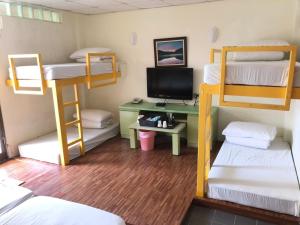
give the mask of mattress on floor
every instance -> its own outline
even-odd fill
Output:
[[[0,216],[23,202],[28,199],[32,197],[33,195],[32,191],[26,188],[14,185],[9,185],[1,183],[0,184]]]
[[[24,157],[38,160],[58,164],[60,164],[59,144],[56,131],[29,141],[18,146],[20,155],[22,157]],[[85,146],[85,151],[89,151],[105,141],[115,136],[119,133],[119,123],[115,122],[107,128],[101,129],[83,129],[84,142]],[[69,156],[70,160],[80,156],[80,150],[79,145],[74,145],[69,148]],[[78,132],[76,127],[72,127],[68,129],[68,143],[78,138]]]
[[[297,216],[299,216],[300,192],[291,152],[289,144],[279,139],[275,139],[268,150],[264,150],[252,148],[231,144],[225,141],[210,171],[208,181],[208,197],[254,207]]]
[[[0,217],[0,224],[13,225],[33,225],[31,224],[40,225],[60,225],[58,224],[71,225],[125,225],[124,220],[120,217],[114,214],[98,209],[89,206],[76,203],[55,198],[40,196],[38,197],[34,197],[28,200],[23,203]]]
[[[244,62],[227,62],[227,71],[225,84],[229,84],[253,85],[266,86],[287,86],[288,71],[288,67],[289,61],[284,60],[282,61],[266,61]],[[208,64],[204,66],[204,83],[211,84],[211,85],[220,83],[220,64]],[[295,68],[294,87],[300,87],[300,63],[296,62]]]
[[[65,64],[61,64],[43,65],[44,72],[44,76],[46,80],[67,79],[86,75],[86,63],[67,63]],[[40,73],[38,66],[34,65],[35,66],[20,66],[16,67],[17,77],[18,79],[31,80],[35,80],[39,79]],[[94,75],[103,74],[112,72],[112,63],[108,62],[99,62],[95,63],[91,63],[91,74]],[[12,78],[12,75],[10,71],[10,78]]]

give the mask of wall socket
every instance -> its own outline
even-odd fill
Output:
[[[199,96],[199,94],[197,93],[193,93],[193,98],[197,99]]]

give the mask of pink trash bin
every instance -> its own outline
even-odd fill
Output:
[[[141,145],[141,149],[144,151],[146,151],[153,150],[154,146],[154,142],[156,133],[157,132],[151,131],[140,130],[139,133],[140,141]]]

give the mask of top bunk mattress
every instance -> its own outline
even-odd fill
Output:
[[[227,62],[226,84],[246,85],[269,86],[287,86],[288,71],[288,67],[289,61],[284,60],[282,61],[266,61],[244,62]],[[204,83],[212,85],[220,83],[220,64],[208,64],[204,66]],[[300,63],[297,62],[295,65],[294,87],[300,87]]]
[[[246,147],[229,143],[225,141],[210,171],[208,181],[208,196],[211,198],[233,202],[241,204],[292,215],[299,216],[300,196],[299,186],[295,170],[291,151],[288,144],[280,139],[275,139],[268,150],[259,149]]]
[[[64,63],[66,64],[61,64],[43,65],[44,72],[44,76],[46,80],[50,80],[65,79],[83,76],[87,75],[86,74],[86,63]],[[17,78],[25,80],[35,80],[40,79],[39,76],[40,72],[38,66],[34,65],[35,66],[20,66],[16,67]],[[96,63],[91,63],[91,71],[92,75],[104,74],[108,73],[112,73],[112,62],[98,62]],[[9,75],[12,80],[12,75],[10,70]]]

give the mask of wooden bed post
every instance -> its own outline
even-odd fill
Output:
[[[42,58],[40,54],[23,54],[19,55],[8,55],[8,58],[12,76],[12,86],[15,94],[22,94],[41,95],[45,95],[47,87],[47,84],[44,76],[44,72],[43,67]],[[38,78],[39,84],[36,88],[39,88],[39,90],[22,90],[20,86],[19,81],[17,77],[16,65],[15,64],[15,59],[25,59],[32,58],[36,59],[37,65],[39,69],[39,74]]]
[[[217,53],[221,53],[221,51],[222,50],[218,49],[211,48],[210,51],[209,60],[210,64],[214,64],[215,62],[215,54]],[[221,58],[222,60],[222,57]]]
[[[197,176],[197,186],[196,197],[200,198],[205,196],[208,177],[208,175],[210,168],[210,161],[211,139],[211,130],[212,124],[211,116],[212,94],[210,93],[206,84],[200,84],[200,92],[199,115],[199,121],[198,128],[199,126],[198,137],[198,153]]]
[[[68,145],[67,142],[67,133],[64,121],[64,108],[63,101],[62,86],[57,84],[56,80],[55,83],[52,88],[53,97],[55,114],[57,131],[58,139],[60,147],[60,152],[61,164],[65,166],[69,163]]]
[[[80,154],[81,156],[85,154],[85,149],[83,141],[83,135],[82,124],[80,108],[80,102],[79,95],[78,84],[74,84],[73,86],[74,90],[76,106],[76,112],[78,124],[77,127],[78,127],[78,131],[79,137],[81,140],[79,143],[80,147]]]
[[[79,90],[78,83],[71,83],[73,86],[75,101],[65,102],[63,100],[63,95],[62,90],[64,86],[68,86],[70,84],[61,80],[56,80],[52,87],[53,91],[53,95],[55,114],[57,130],[58,139],[60,144],[60,151],[61,165],[65,165],[69,164],[69,147],[70,147],[79,143],[80,153],[81,156],[85,154],[85,149],[83,137],[82,122],[81,118],[80,107]],[[65,113],[64,107],[75,106],[76,112],[76,119],[70,122],[66,122],[64,116],[64,111]],[[76,125],[77,125],[78,131],[78,138],[68,143],[67,128]]]
[[[87,85],[88,89],[107,86],[109,85],[116,84],[118,75],[116,63],[116,57],[115,53],[87,53],[86,58],[86,77]],[[96,75],[92,75],[91,58],[94,57],[108,57],[112,59],[112,70],[111,74],[101,74]],[[104,81],[97,84],[96,85],[96,81]],[[103,82],[107,80],[109,81],[105,82]]]

